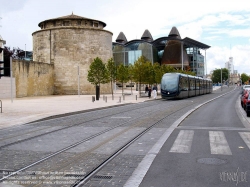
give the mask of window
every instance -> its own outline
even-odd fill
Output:
[[[99,27],[99,23],[94,21],[93,23],[93,27]]]
[[[63,21],[63,26],[69,26],[70,24],[70,22],[68,21]]]

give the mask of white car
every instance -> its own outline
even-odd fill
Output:
[[[243,85],[242,90],[242,95],[244,92],[244,90],[250,90],[250,85]]]

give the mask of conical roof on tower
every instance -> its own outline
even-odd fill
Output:
[[[181,39],[181,37],[179,33],[179,32],[175,26],[173,27],[172,28],[168,36],[168,37],[172,37],[176,38]]]
[[[101,21],[88,18],[76,15],[72,12],[73,13],[69,15],[56,18],[49,19],[41,22],[37,25],[39,26],[40,28],[42,24],[46,22],[60,20],[86,20],[95,21],[99,22],[103,24],[103,27],[107,26],[105,25],[107,24]]]
[[[152,35],[151,34],[148,29],[146,29],[143,34],[141,38],[143,40],[149,41],[149,42],[153,41]]]
[[[127,43],[127,41],[126,37],[123,32],[120,32],[116,40],[116,42],[121,43]]]

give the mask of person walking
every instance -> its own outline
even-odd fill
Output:
[[[151,98],[151,93],[152,89],[151,91],[151,86],[149,86],[148,91],[148,97]]]
[[[157,96],[157,86],[155,84],[153,87],[153,96],[155,100]]]
[[[148,93],[148,86],[146,84],[145,91],[145,97]]]

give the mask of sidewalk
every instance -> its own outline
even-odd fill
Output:
[[[51,116],[56,115],[74,112],[98,108],[124,104],[130,103],[134,103],[143,102],[146,100],[151,100],[147,97],[141,97],[140,99],[137,91],[133,91],[133,95],[127,95],[131,93],[126,90],[125,94],[125,101],[122,96],[121,91],[117,91],[114,95],[114,100],[112,100],[112,95],[107,93],[107,102],[103,99],[103,95],[100,96],[99,101],[92,102],[92,95],[66,95],[60,96],[56,95],[50,96],[28,97],[22,98],[14,98],[12,103],[11,99],[2,99],[2,114],[0,108],[0,129],[16,125],[24,124],[33,121]],[[121,102],[119,102],[119,97],[121,97]],[[160,96],[158,93],[158,99]],[[137,94],[137,100],[135,99]]]
[[[92,102],[92,95],[60,95],[44,96],[34,97],[14,98],[12,103],[11,99],[2,99],[2,114],[0,108],[0,129],[8,127],[15,125],[19,125],[27,123],[48,117],[62,114],[69,113],[86,110],[112,106],[130,103],[135,103],[153,100],[153,98],[143,97],[139,98],[139,92],[133,90],[133,96],[130,90],[125,90],[125,100],[123,100],[121,90],[117,90],[114,94],[114,101],[111,94],[106,94],[107,98],[107,102],[103,99],[103,95],[100,96],[99,101]],[[220,85],[212,88],[213,90],[220,89]],[[157,98],[161,98],[159,92]],[[121,97],[121,102],[119,102],[119,97]],[[135,99],[137,94],[137,100]]]

